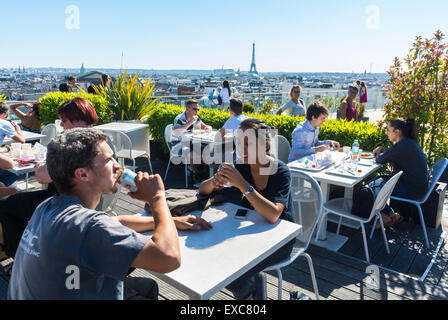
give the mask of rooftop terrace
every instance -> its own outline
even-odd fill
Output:
[[[312,245],[308,247],[308,252],[312,257],[321,299],[326,300],[431,300],[448,299],[448,245],[445,240],[445,231],[448,227],[448,197],[446,197],[443,215],[442,227],[438,230],[428,229],[428,234],[431,246],[430,250],[425,248],[420,226],[409,222],[403,222],[395,228],[388,228],[387,233],[391,252],[389,256],[385,251],[384,244],[380,233],[376,232],[372,240],[368,244],[372,263],[380,266],[380,281],[379,290],[374,290],[366,284],[367,275],[366,268],[370,265],[364,261],[364,253],[360,230],[341,227],[341,234],[349,236],[349,240],[339,252],[334,252]],[[283,299],[290,299],[289,291],[300,291],[314,299],[314,295],[308,267],[305,259],[299,258],[291,265],[283,269]],[[126,193],[122,192],[116,208],[118,214],[135,214],[143,211],[144,204],[129,197]],[[182,300],[188,298],[169,285],[157,279],[159,286],[159,300]],[[173,166],[166,182],[166,188],[183,188],[184,180],[175,178],[183,175],[183,166]],[[269,299],[277,299],[277,278],[274,273],[267,275]],[[215,300],[230,300],[234,297],[225,288],[211,298]],[[152,163],[155,173],[164,174],[166,166],[165,162],[154,159]],[[0,275],[0,300],[5,299],[8,281]],[[149,169],[146,159],[138,159],[137,163],[139,170],[145,171]],[[146,271],[137,269],[130,275],[137,276],[154,277]],[[336,225],[329,222],[329,228],[336,230]],[[0,263],[4,265],[12,262],[11,258]],[[432,256],[438,250],[437,257]]]

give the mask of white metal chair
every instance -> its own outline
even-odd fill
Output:
[[[421,205],[426,202],[431,193],[435,187],[436,183],[438,182],[444,171],[448,165],[448,159],[442,158],[434,163],[430,169],[428,173],[429,179],[429,186],[428,190],[423,198],[419,200],[414,200],[408,199],[392,196],[389,198],[396,200],[409,203],[417,206],[419,213],[420,221],[424,235],[425,239],[426,247],[430,248],[427,232],[423,215]]]
[[[369,254],[367,244],[366,234],[364,225],[370,222],[375,217],[379,218],[386,248],[388,255],[390,252],[383,222],[381,215],[381,210],[383,210],[398,180],[403,172],[401,171],[393,176],[381,189],[376,196],[371,212],[368,218],[364,218],[351,214],[351,200],[343,198],[332,199],[324,204],[323,220],[328,213],[332,213],[340,217],[337,232],[338,235],[342,218],[346,218],[355,221],[359,222],[362,230],[366,260],[366,261],[370,263]],[[322,224],[318,227],[318,235],[321,232]],[[374,230],[375,226],[374,224],[371,229]]]
[[[185,187],[188,188],[188,165],[189,155],[190,151],[188,147],[182,145],[182,142],[175,145],[172,142],[173,124],[169,124],[171,125],[166,126],[164,133],[165,139],[168,149],[170,153],[170,159],[169,159],[164,179],[165,182],[172,160],[176,160],[179,164],[182,160],[184,162],[185,170]]]
[[[291,146],[289,142],[284,136],[278,135],[277,136],[276,150],[274,150],[274,152],[276,151],[277,153],[277,158],[283,162],[288,164],[289,153],[290,155]]]
[[[300,217],[296,217],[301,214],[296,208],[302,205],[293,195],[292,198],[294,206],[294,222],[297,222],[298,218],[302,221],[302,233],[297,237],[296,242],[289,258],[265,269],[264,272],[267,271],[276,270],[278,277],[278,299],[282,300],[282,281],[283,281],[281,269],[295,261],[299,256],[303,256],[307,259],[311,276],[316,299],[319,300],[319,295],[318,288],[314,271],[312,259],[306,252],[314,231],[322,213],[323,195],[320,187],[314,178],[303,172],[296,172],[293,174],[303,181],[303,184],[310,192],[315,194],[311,197],[316,201],[308,203],[307,207],[306,214]]]
[[[50,143],[53,138],[57,136],[57,130],[55,124],[48,124],[41,129],[41,134],[47,136],[44,138],[40,139],[40,144],[46,146]]]
[[[134,171],[136,170],[135,159],[144,156],[148,159],[148,163],[152,174],[153,174],[152,164],[151,164],[149,148],[149,141],[147,141],[148,146],[146,150],[134,149],[133,144],[131,140],[127,134],[123,132],[115,131],[117,132],[105,132],[109,137],[113,144],[115,148],[115,155],[120,162],[121,167],[124,167],[124,159],[130,159],[133,163],[132,167]]]

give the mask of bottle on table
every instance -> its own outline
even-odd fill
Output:
[[[359,144],[358,140],[355,140],[352,146],[352,160],[355,161],[358,159],[359,148]]]

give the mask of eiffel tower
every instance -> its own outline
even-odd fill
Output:
[[[256,71],[255,56],[255,43],[253,43],[253,47],[252,60],[249,73],[251,73],[258,74],[257,69]]]

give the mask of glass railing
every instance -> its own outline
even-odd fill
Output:
[[[289,92],[273,91],[267,91],[256,93],[244,93],[238,92],[233,94],[232,96],[241,100],[245,103],[249,103],[253,105],[256,112],[260,110],[264,104],[271,104],[272,109],[271,113],[275,113],[281,105],[285,104],[290,99]],[[303,88],[301,96],[307,106],[316,100],[320,100],[329,108],[331,113],[330,118],[335,118],[337,109],[341,101],[347,94],[347,90],[339,89]],[[209,99],[209,94],[205,93],[196,93],[188,95],[157,95],[157,91],[153,97],[160,99],[161,103],[175,104],[184,106],[189,99],[196,99],[202,107],[209,108],[221,108],[217,103],[217,96],[212,100]],[[368,90],[368,102],[365,104],[366,108],[366,116],[373,121],[377,121],[381,119],[381,111],[387,102],[384,89],[380,87],[373,87]],[[35,101],[7,101],[8,105],[18,102],[28,102],[32,103]],[[11,119],[15,119],[15,115],[11,113]]]

